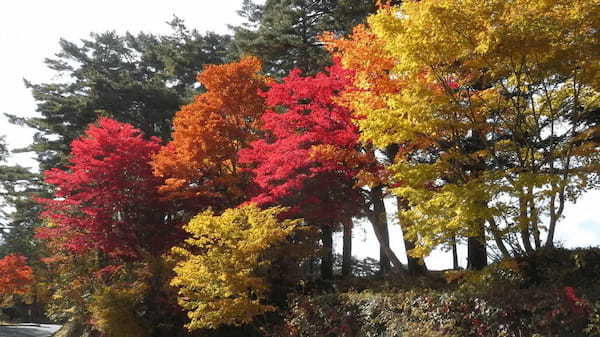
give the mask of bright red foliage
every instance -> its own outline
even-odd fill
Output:
[[[343,159],[335,156],[348,151],[355,152],[358,146],[358,129],[352,124],[350,111],[334,102],[335,98],[350,82],[349,73],[336,64],[313,77],[302,77],[299,70],[294,70],[280,84],[273,84],[269,91],[264,94],[267,104],[272,108],[264,113],[262,118],[265,137],[252,143],[250,147],[239,152],[241,162],[250,165],[259,192],[251,201],[263,206],[275,204],[290,206],[292,215],[304,217],[311,224],[335,224],[355,214],[360,198],[360,193],[354,188],[356,169],[348,167]],[[333,157],[322,152],[335,153]]]
[[[586,315],[590,313],[591,309],[589,303],[584,299],[578,297],[575,292],[574,288],[566,285],[563,289],[565,299],[572,313],[579,315]]]
[[[154,176],[149,162],[151,158],[160,148],[158,138],[145,139],[140,131],[128,124],[120,123],[112,119],[102,118],[95,125],[91,125],[82,137],[73,142],[70,163],[66,170],[54,169],[45,172],[45,182],[56,186],[55,200],[42,199],[45,209],[44,215],[51,223],[38,232],[38,237],[59,241],[59,247],[75,252],[97,249],[114,257],[134,257],[143,251],[154,253],[163,250],[168,243],[169,232],[175,232],[165,221],[165,213],[168,208],[160,199],[157,190],[162,181]]]
[[[27,260],[26,257],[19,255],[8,255],[1,259],[0,260],[0,296],[4,295],[25,294],[30,290],[30,286],[33,281],[32,270],[27,264]]]

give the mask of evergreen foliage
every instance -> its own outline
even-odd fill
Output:
[[[290,70],[297,68],[307,75],[313,75],[331,63],[330,58],[319,38],[324,32],[333,32],[339,35],[346,34],[357,24],[362,22],[367,16],[375,11],[375,1],[366,0],[266,0],[264,4],[258,5],[251,0],[244,0],[244,4],[239,14],[248,21],[242,26],[233,27],[235,32],[233,43],[233,51],[238,55],[250,54],[260,57],[264,63],[266,72],[275,77],[284,77]]]

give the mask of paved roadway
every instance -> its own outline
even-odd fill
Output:
[[[0,337],[50,337],[54,333],[60,329],[60,325],[41,324],[31,324],[25,323],[23,324],[0,326]]]

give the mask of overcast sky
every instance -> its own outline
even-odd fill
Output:
[[[235,12],[241,7],[242,0],[223,0],[219,1],[201,0],[190,1],[186,0],[157,1],[121,0],[88,1],[74,0],[27,0],[0,2],[0,113],[9,113],[21,116],[36,116],[34,102],[29,91],[23,86],[23,77],[35,83],[52,81],[54,73],[45,68],[43,60],[57,52],[59,38],[75,41],[88,37],[90,32],[100,32],[114,30],[120,33],[129,32],[168,33],[170,28],[165,23],[175,15],[185,20],[188,27],[197,29],[202,32],[209,31],[228,33],[227,25],[242,22]],[[586,194],[576,205],[569,205],[565,212],[566,217],[557,228],[557,239],[569,247],[596,245],[600,244],[600,192]],[[366,226],[359,226],[355,229],[354,252],[357,257],[378,257],[378,247],[372,231]],[[0,119],[0,134],[6,135],[10,148],[19,148],[31,143],[33,133],[29,130],[10,125],[2,115]],[[436,252],[426,261],[433,270],[451,267],[451,257],[448,253]],[[391,247],[403,256],[403,244],[398,226],[391,226]],[[12,161],[25,166],[35,166],[29,155],[13,156]],[[467,254],[461,246],[460,259],[463,264]],[[389,203],[390,211],[394,205]]]

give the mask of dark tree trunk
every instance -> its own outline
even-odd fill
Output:
[[[487,264],[487,253],[486,248],[485,235],[484,222],[479,223],[481,224],[477,224],[477,233],[475,236],[469,237],[467,242],[468,246],[468,259],[467,268],[473,270],[480,270],[484,268]]]
[[[351,218],[344,223],[343,234],[343,250],[342,273],[342,277],[346,278],[352,275],[352,230],[353,224]]]
[[[456,236],[453,236],[451,244],[452,250],[453,264],[453,268],[454,270],[458,270],[459,268],[458,255],[457,251],[457,247]]]
[[[372,201],[374,208],[374,213],[376,224],[379,234],[380,248],[380,273],[385,274],[389,272],[391,268],[390,265],[390,261],[387,255],[386,247],[389,247],[389,236],[386,210],[383,197],[383,188],[380,186],[373,188],[372,195],[373,200]]]
[[[530,225],[528,210],[528,202],[524,195],[519,198],[519,213],[520,211],[519,222],[520,232],[523,243],[526,253],[530,254],[533,252],[533,248],[531,244],[529,227]]]
[[[321,278],[325,280],[332,280],[333,278],[333,229],[329,226],[324,226],[322,229],[322,246],[323,244],[321,263]]]

